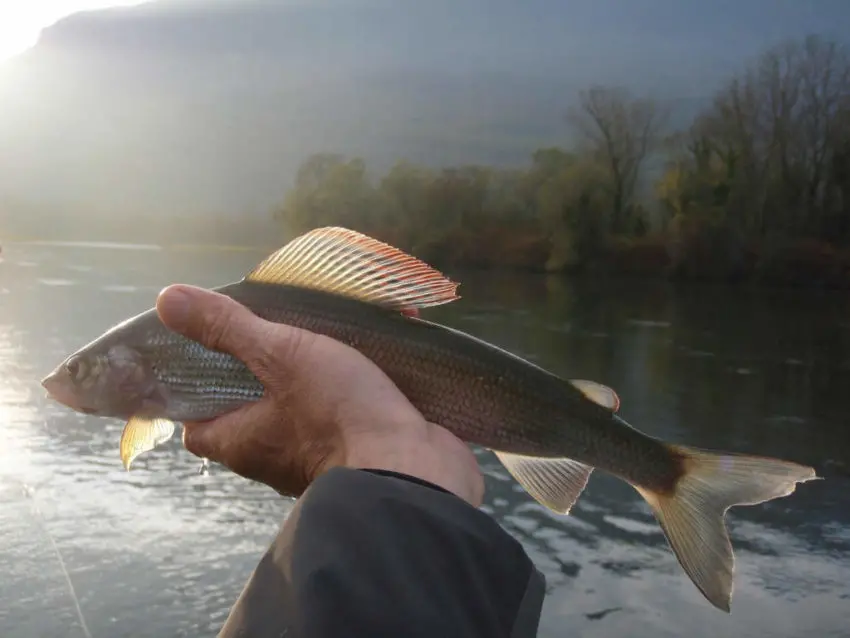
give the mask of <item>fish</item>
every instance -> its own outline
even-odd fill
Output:
[[[416,257],[356,230],[321,226],[291,240],[238,281],[215,288],[263,318],[325,335],[356,349],[380,367],[425,418],[444,427],[464,441],[491,451],[535,502],[558,514],[568,515],[596,469],[629,483],[649,505],[682,569],[711,605],[730,613],[736,560],[724,520],[732,506],[754,505],[792,494],[798,484],[820,478],[812,467],[781,459],[698,448],[662,440],[636,429],[620,416],[620,399],[615,390],[597,381],[565,378],[500,347],[459,330],[422,318],[419,311],[458,300],[458,284]],[[171,439],[179,422],[209,420],[263,397],[264,386],[243,362],[229,354],[211,350],[164,327],[153,307],[114,326],[63,360],[41,383],[50,398],[80,413],[126,420],[119,446],[122,463],[128,471],[134,459]]]

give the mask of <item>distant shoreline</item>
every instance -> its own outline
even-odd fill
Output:
[[[605,251],[580,268],[561,268],[553,270],[492,259],[486,263],[430,258],[414,248],[411,252],[434,267],[446,272],[510,273],[589,281],[598,280],[615,280],[667,283],[679,286],[720,285],[741,288],[840,291],[850,290],[850,254],[827,244],[791,243],[775,254],[774,262],[778,265],[770,269],[759,269],[757,251],[751,251],[737,271],[721,276],[715,273],[701,273],[673,268],[669,247],[669,238],[662,234],[657,234],[635,240],[612,242]],[[270,254],[288,242],[282,234],[278,244],[256,242],[233,244],[214,242],[176,242],[147,236],[146,242],[130,242],[108,237],[93,239],[59,239],[17,235],[0,240],[0,259],[8,256],[7,247],[24,246],[106,250],[132,250],[156,252],[211,252],[252,253],[261,257]],[[391,238],[381,238],[397,245]]]
[[[136,243],[108,240],[56,240],[13,238],[0,242],[0,246],[44,246],[78,248],[94,248],[99,249],[167,251],[202,251],[211,250],[231,252],[251,252],[267,250],[271,252],[275,247],[246,244],[227,244],[205,243],[190,244],[186,243],[167,243],[163,242],[147,243]]]

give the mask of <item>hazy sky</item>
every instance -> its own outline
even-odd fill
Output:
[[[23,51],[35,43],[42,29],[51,25],[61,18],[78,11],[114,6],[141,4],[145,0],[26,0],[22,2],[0,2],[0,61]]]
[[[45,28],[43,46],[0,65],[0,226],[8,210],[26,218],[73,220],[75,214],[101,218],[243,214],[263,216],[279,204],[303,160],[317,151],[362,156],[380,173],[402,158],[432,166],[476,164],[511,166],[527,163],[535,147],[572,143],[574,133],[563,116],[579,90],[595,83],[621,85],[674,102],[676,123],[683,126],[712,100],[713,92],[769,45],[815,32],[845,38],[850,19],[850,0],[424,0],[5,0],[0,5],[19,5],[15,12],[0,7],[0,59],[33,44]],[[136,10],[86,10],[142,3]],[[81,10],[89,14],[70,20],[65,17]]]

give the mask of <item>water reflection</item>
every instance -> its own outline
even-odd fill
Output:
[[[567,377],[595,379],[618,389],[624,418],[651,434],[690,444],[775,455],[815,465],[829,480],[803,486],[793,497],[754,508],[737,508],[730,513],[730,526],[739,561],[733,615],[727,618],[706,604],[679,568],[650,512],[632,487],[597,473],[570,517],[556,517],[530,501],[489,451],[476,451],[489,485],[485,509],[524,544],[549,581],[540,636],[754,636],[843,635],[850,620],[850,517],[846,496],[850,490],[850,432],[845,426],[844,392],[850,377],[850,324],[846,320],[848,302],[836,295],[700,287],[680,290],[661,284],[570,282],[557,277],[452,272],[461,283],[462,301],[429,312],[430,317],[498,343]],[[44,399],[37,380],[61,358],[121,319],[150,307],[159,288],[175,280],[209,286],[236,280],[267,252],[176,251],[147,247],[130,250],[99,246],[7,245],[0,268],[0,291],[7,292],[0,307],[0,552],[0,636],[67,636],[78,630],[73,605],[46,535],[53,537],[67,565],[91,632],[96,636],[213,636],[254,564],[291,507],[290,501],[214,466],[209,476],[198,476],[199,461],[183,450],[178,439],[137,461],[131,474],[123,471],[116,451],[123,423],[76,415]]]

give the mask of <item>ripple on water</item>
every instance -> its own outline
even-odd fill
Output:
[[[639,327],[656,328],[670,328],[671,324],[669,321],[659,320],[631,319],[627,320],[628,324]]]
[[[139,291],[140,289],[139,287],[130,285],[105,285],[101,286],[101,290],[108,292],[127,293],[131,293]]]
[[[638,520],[607,514],[602,518],[605,522],[622,530],[631,534],[657,535],[658,531],[658,526],[642,522]]]
[[[716,356],[716,353],[708,351],[691,349],[685,348],[681,348],[684,350],[687,356],[699,358],[712,358]]]

